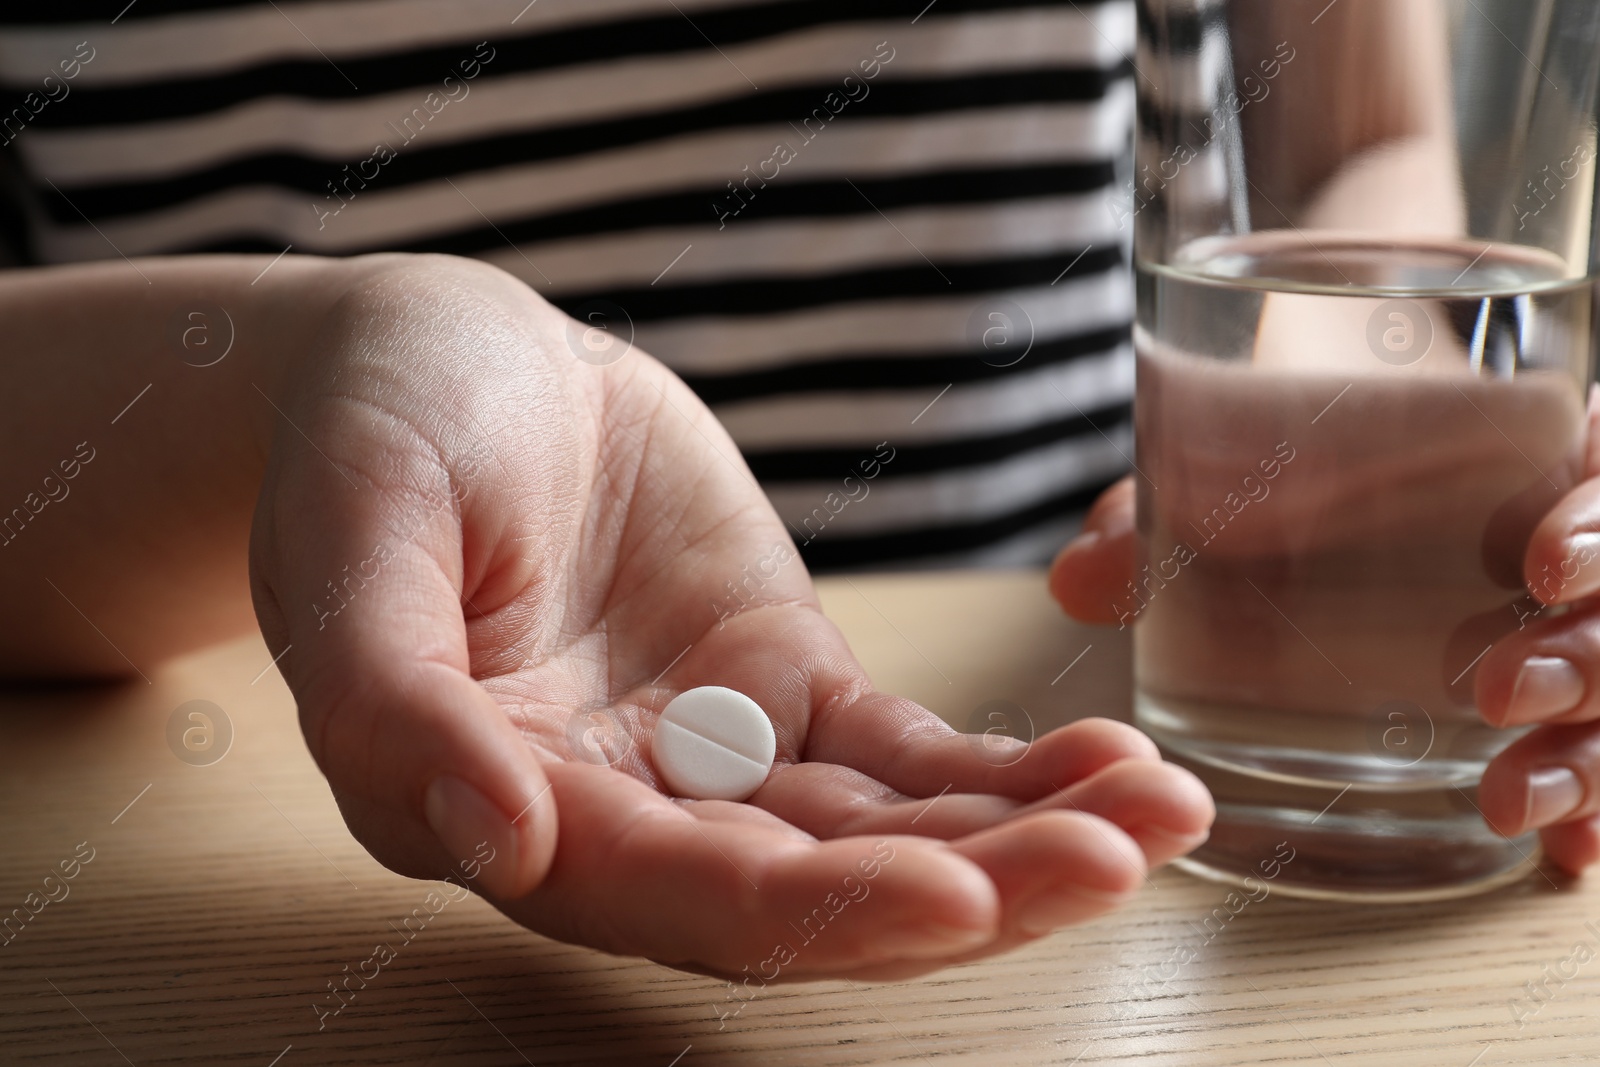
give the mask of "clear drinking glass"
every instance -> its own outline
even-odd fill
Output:
[[[1487,761],[1518,734],[1484,726],[1474,706],[1474,668],[1493,642],[1541,613],[1525,586],[1522,558],[1534,524],[1580,479],[1593,348],[1600,2],[1575,0],[1139,0],[1139,121],[1135,173],[1119,218],[1133,225],[1138,291],[1137,482],[1141,567],[1116,609],[1135,630],[1136,720],[1174,758],[1200,773],[1219,800],[1218,825],[1187,868],[1222,879],[1271,878],[1273,889],[1314,896],[1417,900],[1477,891],[1519,877],[1537,857],[1535,836],[1506,841],[1489,831],[1477,809],[1476,787]]]

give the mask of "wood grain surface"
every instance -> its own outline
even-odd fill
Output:
[[[1396,1064],[1453,1067],[1600,1062],[1600,891],[1537,873],[1508,890],[1443,905],[1362,908],[1271,897],[1250,904],[1213,936],[1201,925],[1227,891],[1167,869],[1126,911],[1003,957],[902,984],[825,983],[767,988],[738,1011],[725,983],[548,941],[513,925],[474,897],[446,903],[408,940],[399,925],[438,888],[382,870],[349,836],[297,733],[292,702],[260,641],[251,639],[207,651],[124,688],[8,693],[0,708],[0,918],[22,908],[0,947],[0,1064],[431,1064],[852,1065],[856,1064],[1089,1065]],[[949,574],[826,580],[823,598],[881,687],[909,694],[960,726],[987,700],[1023,706],[1041,729],[1082,713],[1126,713],[1130,650],[1115,633],[1077,628],[1057,616],[1037,574]],[[191,699],[214,702],[233,726],[227,755],[204,767],[176,758],[166,736],[174,710]],[[383,942],[396,956],[319,1032],[328,981],[363,964]]]

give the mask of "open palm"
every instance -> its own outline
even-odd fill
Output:
[[[574,359],[565,318],[510,278],[484,267],[441,260],[426,284],[378,277],[350,296],[341,323],[311,356],[274,448],[253,534],[252,576],[259,616],[297,698],[308,743],[356,836],[387,866],[420,878],[463,872],[509,917],[553,937],[711,973],[775,980],[824,976],[895,977],[994,952],[1110,909],[1138,889],[1147,870],[1202,841],[1213,811],[1203,788],[1128,726],[1083,720],[1014,750],[977,745],[913,703],[875,691],[819,603],[788,536],[715,419],[671,373],[638,350],[605,367]],[[648,756],[653,721],[674,694],[699,685],[723,685],[751,695],[771,716],[777,736],[777,765],[747,803],[679,801],[664,793]]]

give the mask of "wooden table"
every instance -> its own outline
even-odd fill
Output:
[[[0,950],[0,1064],[442,1064],[840,1065],[874,1063],[1006,1065],[1404,1064],[1413,1067],[1600,1062],[1600,930],[1597,881],[1559,889],[1542,874],[1489,896],[1438,906],[1352,907],[1271,897],[1247,908],[1171,982],[1151,981],[1179,945],[1200,942],[1199,924],[1226,891],[1166,869],[1127,911],[1000,958],[899,985],[828,983],[770,988],[723,1024],[727,987],[713,980],[548,941],[512,925],[474,897],[450,905],[320,1033],[312,1005],[346,964],[356,967],[431,888],[384,871],[349,836],[296,731],[290,698],[258,639],[215,648],[120,690],[13,693],[0,702],[0,916],[41,897],[48,873],[93,850],[71,881],[47,883],[53,896]],[[1126,713],[1129,648],[1116,634],[1079,628],[1058,617],[1037,574],[956,574],[825,581],[824,598],[880,686],[912,696],[959,725],[983,702],[1003,698],[1025,707],[1042,728],[1082,713]],[[211,766],[186,765],[169,748],[165,732],[174,708],[194,698],[215,702],[234,725],[231,750]]]

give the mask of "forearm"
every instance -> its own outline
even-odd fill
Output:
[[[372,263],[285,256],[274,264],[269,257],[191,257],[124,261],[0,273],[0,341],[9,385],[0,403],[0,672],[9,676],[134,674],[166,656],[252,626],[246,551],[253,507],[285,384],[347,285]]]
[[[1343,210],[1345,226],[1352,214],[1374,213],[1373,226],[1382,226],[1385,211],[1402,215],[1416,207],[1435,220],[1450,211],[1434,202],[1441,194],[1460,202],[1456,186],[1448,30],[1439,7],[1430,0],[1374,0],[1328,5],[1259,0],[1247,9],[1253,16],[1236,25],[1235,61],[1241,76],[1252,74],[1258,61],[1274,55],[1281,42],[1295,52],[1271,86],[1271,96],[1239,113],[1250,149],[1249,170],[1258,188],[1273,190],[1268,218],[1286,210],[1302,228],[1326,223],[1326,219],[1299,216],[1302,204],[1311,212],[1332,200],[1354,201]],[[1429,159],[1435,168],[1416,176],[1421,180],[1408,204],[1393,204],[1398,185],[1384,189],[1388,204],[1377,204],[1358,190],[1364,179],[1347,172],[1367,170],[1373,149],[1392,148],[1398,162],[1379,161],[1378,167],[1410,166]]]

